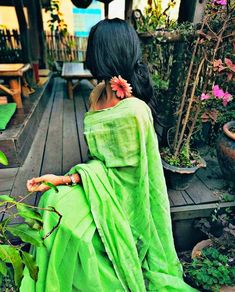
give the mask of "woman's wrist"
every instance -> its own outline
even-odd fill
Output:
[[[69,185],[76,184],[80,183],[81,180],[79,175],[77,174],[73,174],[71,175],[61,176],[61,184],[64,185]]]

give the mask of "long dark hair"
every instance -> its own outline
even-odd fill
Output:
[[[142,62],[141,51],[139,39],[133,27],[129,25],[123,20],[117,18],[113,19],[106,19],[101,21],[94,26],[92,28],[89,35],[86,59],[86,66],[91,72],[93,76],[99,80],[103,80],[108,81],[114,76],[120,75],[130,83],[133,89],[133,95],[147,102],[149,101],[153,94],[153,89],[148,70],[147,65]]]

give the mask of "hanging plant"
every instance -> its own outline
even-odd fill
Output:
[[[60,0],[52,0],[50,6],[45,9],[45,13],[46,12],[50,13],[50,18],[48,21],[48,25],[51,31],[52,32],[56,32],[63,36],[67,35],[68,31],[67,29],[67,25],[64,20],[63,18],[63,14],[60,10]]]
[[[71,0],[71,1],[73,4],[74,5],[79,8],[87,8],[92,2],[92,0]]]

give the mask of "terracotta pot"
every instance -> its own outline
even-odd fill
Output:
[[[217,145],[217,156],[219,164],[220,167],[224,177],[227,180],[231,187],[235,189],[235,121],[233,121],[226,123],[223,127],[223,131],[222,135],[218,138]]]
[[[189,186],[197,170],[203,167],[206,167],[206,163],[201,157],[200,162],[197,166],[193,167],[180,167],[172,166],[162,159],[162,162],[164,170],[166,181],[168,186],[173,189],[178,190],[186,190]]]
[[[201,252],[202,249],[206,247],[212,246],[212,241],[209,239],[205,240],[203,240],[196,244],[193,249],[191,255],[192,259],[193,258],[200,256]],[[222,286],[219,291],[220,292],[235,292],[235,286],[230,287],[228,286]]]

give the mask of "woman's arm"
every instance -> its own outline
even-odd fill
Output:
[[[68,175],[64,176],[57,176],[52,174],[48,174],[40,177],[35,178],[31,178],[33,179],[27,181],[27,188],[29,192],[33,192],[38,191],[42,192],[47,190],[50,188],[44,184],[44,182],[48,182],[51,183],[56,186],[61,185],[70,185],[74,183],[76,184],[81,183],[81,179],[79,175],[79,174]]]

